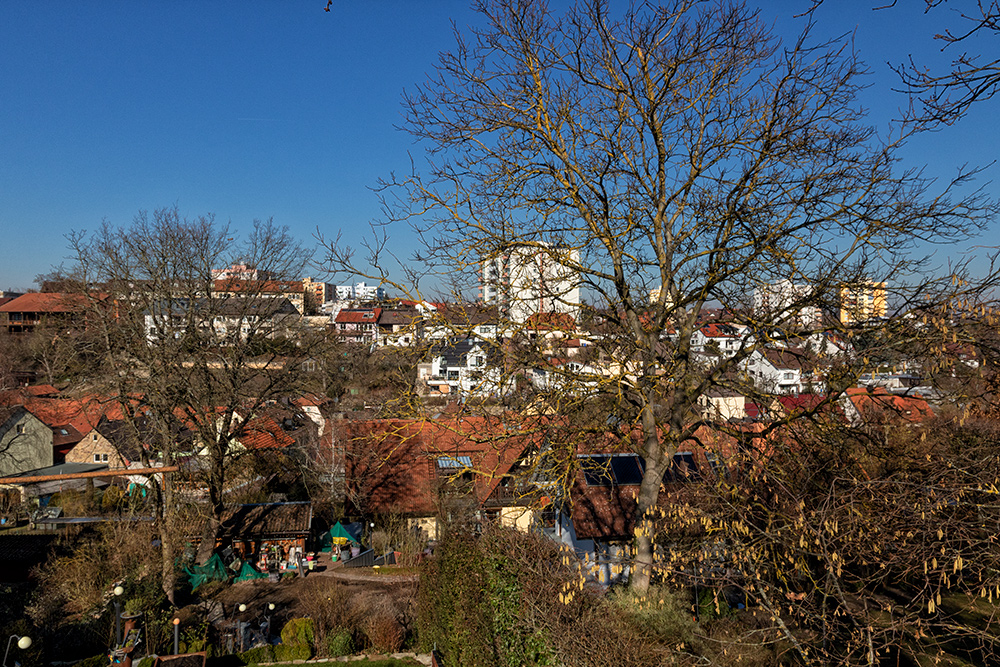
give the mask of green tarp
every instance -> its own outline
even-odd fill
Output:
[[[265,578],[268,576],[256,570],[248,561],[244,561],[239,573],[235,578],[235,581],[243,581]]]
[[[357,540],[343,526],[339,520],[330,530],[331,541],[342,543],[348,541],[357,543]]]
[[[218,554],[214,554],[204,566],[193,565],[185,568],[187,574],[193,590],[205,583],[211,581],[228,581],[229,574],[222,560]]]
[[[321,541],[321,551],[326,552],[330,551],[333,543],[344,545],[348,542],[358,542],[343,525],[338,521],[328,532],[323,534]]]

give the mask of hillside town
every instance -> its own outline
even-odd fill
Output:
[[[371,667],[964,667],[1000,665],[1000,208],[989,111],[1000,86],[995,44],[1000,18],[996,0],[845,5],[818,0],[774,4],[737,0],[483,0],[472,3],[216,3],[6,3],[0,6],[1,175],[0,342],[0,628],[7,639],[1,667],[284,667],[348,662]]]

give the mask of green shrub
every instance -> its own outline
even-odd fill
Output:
[[[152,667],[155,661],[153,657],[147,656],[136,663],[136,667]],[[107,658],[104,659],[107,661]]]
[[[328,657],[338,657],[350,655],[354,653],[354,646],[353,635],[347,628],[341,628],[339,631],[329,633],[326,640],[326,646]]]
[[[274,655],[276,661],[285,662],[290,662],[296,660],[308,660],[312,655],[312,651],[309,644],[282,644],[274,647]]]
[[[309,618],[293,618],[287,622],[282,629],[280,634],[282,643],[286,645],[294,645],[303,644],[310,647],[312,646],[315,638],[315,631],[313,619]]]
[[[106,667],[109,662],[108,654],[102,653],[85,659],[76,663],[71,667]]]
[[[608,600],[621,611],[640,632],[665,644],[670,645],[685,643],[690,646],[698,644],[697,627],[691,612],[672,590],[664,586],[651,586],[645,595],[638,596],[629,589],[616,589],[609,593]]]
[[[262,646],[251,649],[243,653],[239,654],[239,659],[246,665],[254,665],[264,663],[275,662],[275,653],[272,646]]]

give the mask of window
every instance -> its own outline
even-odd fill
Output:
[[[15,429],[16,433],[20,435],[25,433],[25,425],[23,424],[17,424]]]
[[[99,463],[101,460],[101,455],[97,453],[93,454],[94,460],[95,463]]]
[[[716,453],[710,452],[706,452],[706,458],[709,466],[713,473],[720,477],[726,477],[728,473],[727,469],[721,458]]]
[[[678,452],[674,456],[671,468],[664,475],[664,481],[685,482],[699,475],[693,452]]]
[[[96,433],[92,435],[92,439],[93,441],[97,441],[98,439],[98,433],[97,435]]]
[[[606,455],[584,456],[580,457],[586,485],[593,487],[597,486],[601,487],[640,484],[644,473],[644,463],[639,456],[632,454],[623,454],[621,455]]]
[[[101,457],[102,462],[108,462],[109,460],[109,456],[106,452],[105,454],[102,454]]]

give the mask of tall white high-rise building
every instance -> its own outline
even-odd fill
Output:
[[[575,317],[579,316],[580,300],[580,284],[579,273],[570,265],[579,263],[579,250],[546,245],[542,247],[521,247],[512,249],[484,261],[482,267],[482,283],[480,296],[484,303],[497,305],[501,315],[514,322],[524,322],[535,313],[567,313]]]
[[[815,288],[808,284],[795,284],[786,279],[755,288],[753,299],[753,311],[755,316],[789,323],[801,327],[817,326],[822,320],[822,308],[809,302]]]

